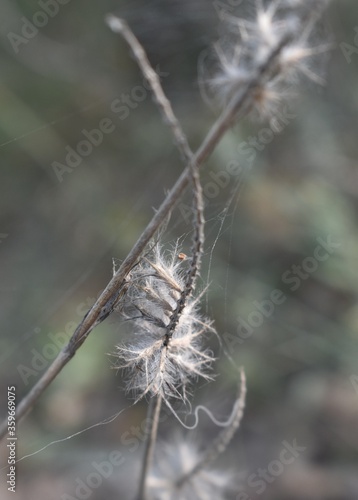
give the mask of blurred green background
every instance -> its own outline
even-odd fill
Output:
[[[230,412],[237,387],[237,366],[245,366],[248,382],[247,406],[241,429],[215,467],[233,470],[237,482],[228,499],[353,500],[358,499],[358,346],[358,244],[357,213],[358,7],[355,0],[332,2],[324,21],[324,29],[336,42],[325,67],[326,86],[301,85],[286,111],[289,115],[264,146],[272,123],[240,122],[227,135],[203,170],[202,178],[206,201],[206,242],[201,287],[211,284],[203,302],[203,311],[213,319],[223,345],[212,339],[212,346],[218,357],[215,382],[195,387],[194,404],[205,403],[222,421]],[[122,261],[183,168],[175,148],[124,42],[107,28],[103,17],[110,11],[126,18],[146,49],[152,64],[161,72],[163,85],[195,150],[217,115],[202,99],[197,81],[198,60],[219,35],[218,2],[198,0],[113,1],[92,2],[80,0],[57,3],[58,11],[34,34],[26,23],[34,17],[41,23],[42,2],[1,0],[0,151],[1,155],[0,238],[1,291],[0,384],[1,418],[5,417],[7,385],[15,385],[18,401],[38,379],[112,275],[112,258]],[[116,420],[55,445],[17,464],[17,494],[8,493],[3,470],[0,485],[1,499],[52,500],[76,498],[76,488],[96,470],[92,464],[106,461],[115,449],[123,453],[123,463],[84,496],[93,499],[131,498],[136,488],[141,452],[134,434],[145,418],[146,402],[131,407],[133,400],[125,395],[120,374],[111,369],[115,347],[122,335],[120,320],[113,316],[94,331],[17,429],[19,458],[125,410]],[[185,254],[190,252],[191,224],[185,216],[189,195],[173,213],[163,238],[169,246],[181,237]],[[304,449],[283,471],[264,482],[261,489],[248,479],[277,460],[285,442],[295,442]],[[73,167],[63,169],[69,148],[79,148],[87,133],[103,123],[111,130],[92,151],[74,159]],[[181,432],[202,446],[219,430],[203,415],[197,430]],[[312,260],[322,240],[337,244],[327,259],[315,265]],[[165,441],[181,427],[173,417],[162,425],[161,438]],[[305,262],[313,271],[293,282],[293,267]],[[251,159],[245,145],[252,138],[260,139],[260,148]],[[281,303],[272,308],[266,302],[275,289],[282,291]],[[6,445],[1,445],[1,467],[7,463]],[[220,9],[230,9],[235,2],[221,2]],[[265,303],[268,317],[256,312]],[[241,166],[228,175],[233,160]],[[255,325],[245,332],[243,322]],[[25,28],[28,38],[18,38]]]

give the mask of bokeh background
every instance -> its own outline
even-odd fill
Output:
[[[357,131],[358,127],[358,7],[355,0],[331,2],[322,27],[335,44],[325,64],[323,88],[303,82],[287,106],[289,115],[265,145],[262,140],[273,122],[251,123],[245,119],[228,133],[202,172],[206,201],[207,237],[201,287],[211,283],[203,301],[203,311],[213,318],[222,343],[208,339],[218,357],[215,382],[195,386],[193,404],[206,404],[219,419],[229,416],[237,389],[238,366],[244,366],[249,384],[244,423],[227,451],[214,466],[219,470],[232,470],[235,482],[228,499],[353,500],[358,499],[358,331]],[[198,62],[221,33],[218,11],[243,13],[246,7],[241,2],[196,0],[77,1],[57,2],[58,10],[35,34],[27,27],[28,38],[19,39],[26,22],[44,10],[39,1],[1,0],[0,152],[1,156],[0,237],[1,292],[0,383],[1,418],[5,417],[7,385],[15,385],[18,400],[29,391],[112,276],[112,258],[122,261],[183,168],[175,148],[124,42],[104,25],[104,16],[111,11],[126,18],[147,50],[151,62],[162,73],[162,81],[194,149],[199,145],[218,113],[202,97],[197,79]],[[26,420],[18,424],[17,458],[71,435],[124,410],[111,424],[97,426],[18,463],[16,494],[8,493],[5,474],[1,470],[0,497],[21,500],[57,500],[78,498],[76,488],[82,484],[82,499],[132,499],[137,486],[142,447],[140,426],[145,418],[146,401],[132,407],[133,400],[124,394],[122,376],[112,369],[114,348],[123,333],[119,319],[113,316],[96,329],[38,402]],[[172,416],[164,420],[159,436],[165,442],[178,435],[203,447],[218,430],[203,414],[196,431],[185,431]],[[111,132],[104,135],[102,142],[68,170],[61,170],[69,147],[76,149],[84,138],[83,130],[97,129],[102,119],[112,120]],[[183,251],[189,253],[191,228],[187,215],[188,194],[173,214],[162,239],[168,248],[180,237]],[[107,462],[114,451],[122,452],[122,463],[95,486],[93,463]],[[285,442],[302,447],[292,463],[280,468],[277,462]],[[260,320],[257,310],[276,288],[282,292],[283,300]],[[332,241],[336,245],[323,262],[312,261],[321,241]],[[293,282],[294,267],[305,262],[313,270]],[[260,149],[249,157],[246,144],[251,138],[259,139]],[[261,468],[273,471],[260,486],[253,481]],[[228,180],[227,165],[236,160],[241,166]],[[6,445],[1,446],[1,466],[6,465]],[[243,325],[250,322],[256,326],[245,332]]]

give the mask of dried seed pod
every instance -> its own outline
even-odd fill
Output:
[[[203,346],[203,335],[209,330],[213,331],[212,324],[198,313],[198,302],[200,298],[189,297],[173,333],[168,342],[167,334],[170,320],[176,308],[185,284],[185,270],[181,265],[182,259],[178,259],[177,248],[173,251],[171,257],[165,257],[158,244],[150,256],[143,259],[131,272],[131,277],[124,300],[120,305],[121,312],[124,318],[131,323],[132,329],[127,341],[117,347],[117,355],[119,362],[116,368],[125,368],[127,373],[126,382],[127,390],[135,390],[138,400],[146,394],[155,395],[160,394],[165,400],[172,396],[186,400],[186,387],[190,379],[201,377],[209,379],[208,369],[213,359],[210,351]]]

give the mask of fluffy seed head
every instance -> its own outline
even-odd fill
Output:
[[[130,273],[128,289],[124,299],[120,305],[122,315],[131,325],[128,339],[117,347],[118,368],[124,368],[126,372],[126,390],[133,390],[139,399],[146,394],[160,395],[165,399],[172,397],[187,399],[187,383],[193,378],[202,377],[209,379],[208,369],[213,359],[211,352],[202,347],[203,333],[213,329],[211,324],[198,313],[198,298],[189,298],[172,336],[168,340],[166,336],[170,319],[176,308],[185,280],[185,262],[176,248],[170,258],[164,256],[158,244],[150,257],[145,257]]]
[[[148,482],[149,490],[156,500],[206,500],[210,499],[223,500],[226,498],[225,493],[233,482],[233,474],[227,471],[221,470],[216,470],[210,467],[204,468],[188,481],[178,488],[176,485],[179,478],[189,473],[202,458],[196,443],[192,441],[189,442],[177,436],[171,442],[161,443],[158,452],[158,459],[152,474],[149,478]]]
[[[327,52],[329,45],[312,46],[311,40],[317,18],[317,10],[322,8],[326,3],[322,0],[312,0],[308,2],[283,0],[273,0],[269,2],[256,1],[255,15],[250,19],[231,16],[226,16],[225,22],[227,26],[226,34],[215,46],[215,56],[214,60],[205,59],[199,68],[201,75],[200,79],[206,100],[216,100],[225,106],[235,95],[245,88],[260,67],[285,37],[290,39],[282,49],[277,59],[277,63],[270,75],[262,79],[259,92],[254,92],[251,96],[251,109],[256,111],[260,118],[264,118],[275,113],[278,104],[287,93],[287,89],[303,75],[317,83],[323,84],[322,78],[316,73],[317,66],[317,60],[323,52]],[[315,71],[312,67],[311,63],[315,57]]]

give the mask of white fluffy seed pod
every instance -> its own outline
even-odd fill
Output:
[[[215,46],[215,59],[205,61],[199,69],[201,75],[200,79],[206,100],[214,99],[225,106],[252,78],[259,68],[286,37],[289,39],[280,52],[276,66],[271,73],[260,82],[260,86],[251,94],[251,109],[256,117],[263,118],[275,114],[282,98],[293,94],[288,91],[302,74],[317,83],[325,83],[319,74],[318,60],[323,52],[327,52],[329,44],[312,46],[311,41],[318,15],[316,11],[321,11],[327,2],[320,0],[310,0],[309,2],[276,0],[266,2],[256,0],[255,14],[251,19],[232,16],[225,16],[226,35],[219,40]]]
[[[199,471],[195,476],[178,488],[176,485],[179,478],[189,473],[202,458],[196,443],[192,441],[188,442],[178,436],[170,442],[161,443],[158,449],[158,459],[152,474],[148,479],[148,487],[151,498],[158,500],[222,500],[226,499],[225,492],[233,486],[234,476],[230,471],[218,470],[208,466]]]
[[[164,256],[158,244],[150,257],[144,257],[138,265],[133,268],[128,279],[128,289],[120,307],[123,317],[132,324],[128,339],[117,347],[118,368],[124,368],[126,372],[126,387],[128,391],[134,391],[138,400],[146,394],[161,395],[166,401],[170,396],[186,400],[186,388],[189,380],[198,377],[211,378],[208,369],[213,359],[211,352],[203,347],[203,335],[209,330],[213,331],[211,324],[198,313],[198,298],[189,298],[170,339],[166,337],[171,316],[175,310],[184,286],[185,264],[176,248],[169,260]]]

